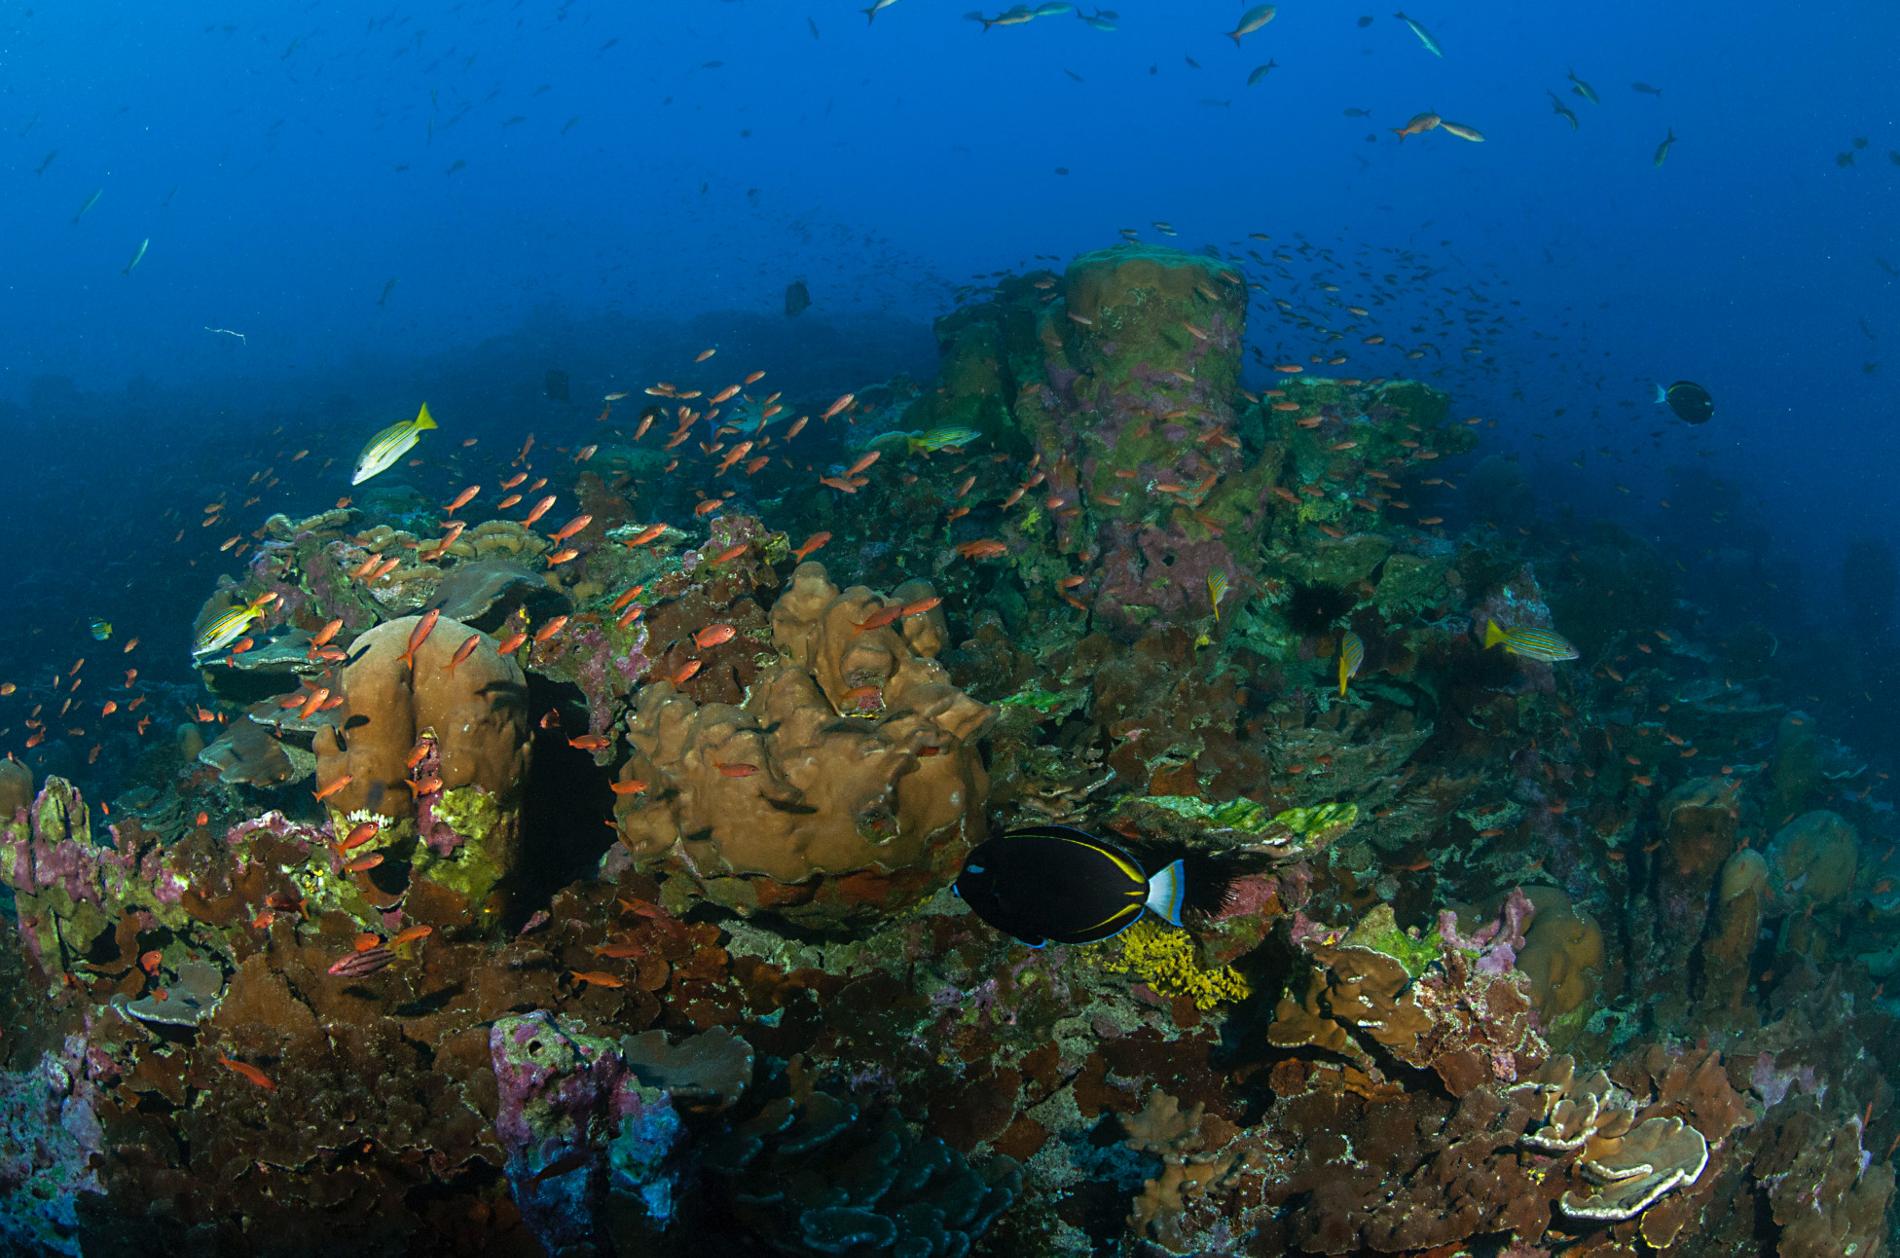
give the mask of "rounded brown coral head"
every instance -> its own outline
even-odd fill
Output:
[[[633,753],[619,775],[646,788],[622,794],[615,812],[620,836],[642,865],[673,870],[694,879],[707,897],[745,914],[768,910],[807,927],[846,926],[908,905],[948,883],[971,847],[982,839],[988,780],[976,745],[994,711],[956,688],[933,657],[947,639],[942,614],[934,608],[894,620],[884,613],[933,599],[929,585],[911,581],[884,599],[862,586],[839,592],[819,563],[802,564],[772,611],[773,639],[781,658],[754,683],[743,705],[698,704],[664,681],[644,689],[627,723]]]

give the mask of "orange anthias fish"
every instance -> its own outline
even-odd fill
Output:
[[[414,669],[415,653],[433,631],[440,617],[440,609],[432,609],[424,614],[412,631],[405,652],[400,657],[408,668]]]
[[[901,616],[903,609],[901,605],[892,604],[885,606],[862,622],[855,623],[855,632],[862,633],[889,625]]]
[[[380,831],[380,822],[369,820],[356,824],[336,848],[340,852],[348,852],[374,839]]]
[[[859,458],[848,468],[845,474],[848,477],[853,477],[866,470],[878,461],[881,456],[881,450],[872,450]]]
[[[605,735],[591,733],[568,739],[569,745],[579,750],[592,752],[604,749],[609,745],[610,741]]]
[[[444,515],[450,515],[473,500],[480,492],[481,488],[478,483],[465,488],[452,500],[444,506]]]
[[[479,645],[483,636],[478,632],[470,635],[456,651],[446,666],[447,670],[452,673],[458,665],[466,661]]]
[[[540,519],[557,501],[557,495],[548,495],[537,502],[524,519],[524,525],[532,525]]]
[[[941,596],[935,595],[906,604],[899,611],[900,618],[904,618],[925,613],[935,608],[941,604],[942,600]]]
[[[651,525],[626,542],[631,547],[636,547],[647,544],[660,537],[668,526],[662,522]]]
[[[599,986],[609,988],[622,988],[626,986],[625,980],[606,971],[570,971],[570,977],[578,984]]]
[[[832,534],[827,531],[821,531],[813,534],[792,553],[797,560],[802,561],[829,542],[832,538]]]
[[[552,534],[550,540],[557,543],[565,540],[581,532],[592,522],[593,518],[591,514],[582,514],[571,519],[558,530]]]
[[[349,785],[353,780],[353,774],[343,774],[314,792],[315,799],[320,802],[334,795]]]
[[[959,544],[956,548],[958,554],[967,559],[975,559],[995,557],[1007,553],[1007,545],[998,539],[977,539]]]
[[[845,393],[835,400],[821,415],[821,422],[827,421],[849,408],[855,401],[855,393]]]
[[[693,638],[695,645],[701,649],[706,649],[730,641],[736,634],[736,630],[731,624],[717,623],[705,627],[695,633]]]
[[[233,1059],[220,1053],[219,1062],[232,1070],[252,1084],[266,1090],[274,1090],[276,1085],[263,1071],[254,1065]]]
[[[557,635],[568,622],[570,616],[563,614],[555,617],[549,621],[534,633],[534,641],[538,644],[545,643]]]
[[[620,795],[631,795],[643,792],[647,789],[648,783],[636,779],[616,781],[609,786],[613,794]]]

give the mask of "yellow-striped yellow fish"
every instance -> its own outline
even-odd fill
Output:
[[[237,641],[245,632],[252,622],[262,616],[267,605],[277,597],[274,593],[266,592],[248,604],[228,609],[209,622],[194,642],[192,650],[194,658],[212,654]]]
[[[1485,648],[1502,645],[1507,652],[1526,658],[1549,663],[1578,658],[1579,652],[1570,642],[1552,630],[1532,627],[1502,629],[1494,622],[1488,622],[1484,639]]]
[[[1347,630],[1342,637],[1338,659],[1338,676],[1339,696],[1343,698],[1347,695],[1349,682],[1358,672],[1363,662],[1365,650],[1363,640],[1351,630]]]
[[[351,484],[358,485],[388,469],[417,444],[422,431],[438,428],[425,402],[414,419],[394,424],[375,435],[363,449],[357,461]]]
[[[1229,587],[1229,576],[1223,571],[1211,571],[1206,578],[1207,589],[1215,620],[1218,624],[1220,616],[1220,606]]]

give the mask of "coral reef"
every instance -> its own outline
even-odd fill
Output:
[[[806,562],[774,607],[772,638],[781,659],[753,685],[743,706],[697,703],[664,681],[645,687],[627,719],[631,751],[619,781],[645,785],[622,794],[615,811],[621,837],[640,865],[686,872],[705,896],[746,913],[766,909],[807,925],[840,924],[909,904],[949,882],[969,848],[982,839],[987,777],[974,744],[993,714],[953,686],[933,657],[942,645],[941,620],[934,611],[865,630],[880,615],[932,597],[921,583],[882,599],[858,586],[840,593],[817,562]]]
[[[1768,632],[1696,602],[1733,565],[1717,553],[1690,564],[1605,523],[1547,522],[1514,464],[1462,459],[1486,425],[1424,383],[1322,375],[1345,355],[1271,363],[1242,336],[1264,255],[1247,247],[1195,255],[1132,242],[998,283],[939,322],[940,377],[803,390],[710,360],[609,401],[573,447],[523,442],[493,479],[421,460],[334,509],[247,530],[197,621],[276,597],[188,679],[100,685],[97,664],[39,695],[25,762],[0,761],[0,903],[20,945],[0,952],[0,1247],[57,1253],[932,1254],[1836,1255],[1884,1253],[1893,1240],[1900,837],[1884,775],[1786,675]],[[975,844],[999,830],[1054,821],[1109,835],[1147,870],[1180,858],[1189,884],[1181,928],[1150,917],[1099,945],[1029,949],[991,928],[947,889]],[[1578,658],[1551,662],[1483,648],[1486,623],[1565,634]],[[1892,559],[1865,553],[1872,616]]]

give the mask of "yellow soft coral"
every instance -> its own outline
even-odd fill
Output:
[[[1230,966],[1207,968],[1197,959],[1192,938],[1186,931],[1164,925],[1153,918],[1143,918],[1099,950],[1096,963],[1107,973],[1133,974],[1162,996],[1186,995],[1192,998],[1197,1008],[1204,1011],[1246,998],[1251,990],[1245,978]]]

